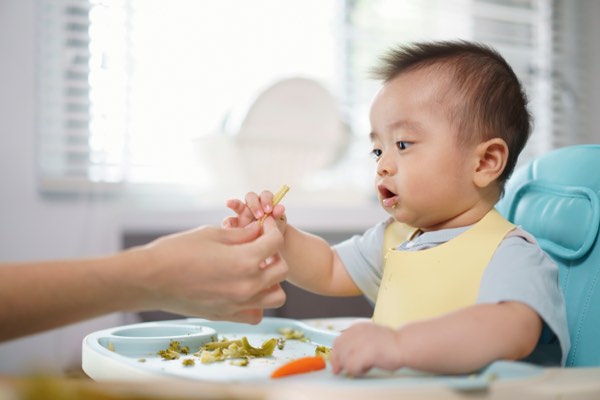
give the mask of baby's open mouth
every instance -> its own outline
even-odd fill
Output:
[[[397,199],[397,195],[384,186],[378,186],[378,190],[384,207],[393,207],[396,203]]]

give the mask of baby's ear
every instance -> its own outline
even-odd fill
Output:
[[[494,182],[500,177],[506,166],[509,152],[507,144],[503,139],[498,138],[494,138],[481,143],[476,148],[476,154],[478,158],[478,165],[475,171],[474,178],[474,182],[477,187],[484,188]]]

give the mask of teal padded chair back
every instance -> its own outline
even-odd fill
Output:
[[[535,237],[541,246],[558,263],[560,284],[566,300],[568,324],[571,341],[571,349],[567,358],[566,366],[600,366],[600,247],[599,243],[600,207],[600,145],[582,145],[558,149],[536,159],[515,171],[506,186],[505,194],[497,206],[499,212],[512,222],[521,226]]]

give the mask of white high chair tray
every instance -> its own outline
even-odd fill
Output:
[[[402,369],[393,373],[375,370],[360,379],[332,374],[329,364],[325,370],[291,376],[275,380],[270,378],[271,372],[288,361],[301,357],[314,355],[317,345],[331,347],[338,333],[309,325],[297,320],[278,318],[265,318],[259,325],[210,321],[202,319],[191,318],[187,319],[143,323],[122,326],[99,331],[88,335],[83,341],[82,358],[82,369],[93,379],[98,381],[133,380],[138,381],[162,379],[179,379],[228,383],[251,383],[302,382],[322,384],[407,386],[440,385],[459,390],[479,390],[487,388],[494,381],[530,378],[542,373],[542,368],[527,364],[512,362],[495,362],[476,375],[444,376],[428,374],[406,369]],[[229,360],[205,364],[201,363],[199,357],[193,355],[204,342],[223,339],[239,339],[245,335],[253,347],[259,347],[266,339],[282,337],[278,330],[282,328],[289,328],[303,331],[308,341],[286,340],[283,350],[276,347],[271,357],[250,359],[249,365],[244,367],[231,364]],[[171,340],[177,340],[184,346],[190,346],[190,355],[182,355],[178,360],[164,360],[156,353],[168,348]],[[194,366],[183,366],[183,359],[194,359]]]

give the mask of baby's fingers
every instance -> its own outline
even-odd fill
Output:
[[[237,220],[229,219],[234,217],[226,218],[223,223],[223,227],[228,227],[225,223],[229,223],[233,226],[229,226],[231,227],[242,227],[246,226],[252,222],[256,220],[251,210],[247,207],[245,203],[236,199],[226,201],[227,207],[229,208],[237,214]]]
[[[262,206],[264,212],[267,214],[271,213],[273,210],[273,193],[269,191],[263,191],[260,195],[260,202]]]
[[[281,205],[283,204],[278,204],[273,207],[272,217],[277,220],[284,220],[286,219],[285,212],[285,206]]]
[[[248,192],[245,197],[245,203],[248,208],[251,212],[255,219],[259,220],[267,213],[271,212],[266,210],[265,206],[265,202],[268,197],[264,191],[260,196],[253,192]],[[271,196],[272,199],[272,193]]]
[[[238,215],[242,214],[246,208],[246,204],[240,200],[236,199],[231,199],[226,201],[226,206],[233,211]]]
[[[222,225],[223,228],[234,228],[239,227],[239,219],[236,217],[228,217],[223,220]]]

